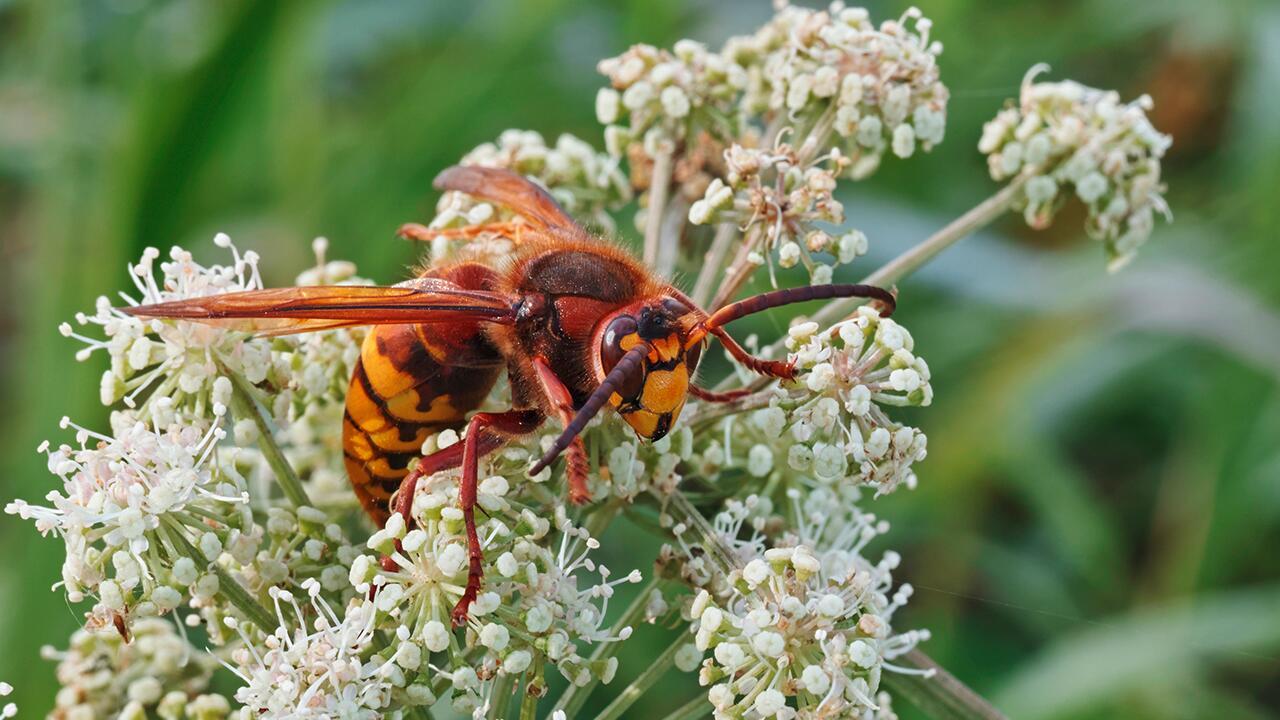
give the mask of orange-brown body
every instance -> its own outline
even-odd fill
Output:
[[[619,309],[653,297],[664,285],[622,251],[598,240],[587,242],[524,242],[496,267],[472,259],[426,269],[419,277],[444,279],[466,289],[500,292],[520,299],[521,310],[514,325],[475,321],[374,326],[366,337],[348,391],[342,441],[348,475],[362,507],[381,526],[389,515],[389,503],[429,435],[447,428],[460,429],[487,396],[504,368],[510,375],[514,409],[535,409],[548,416],[559,412],[538,389],[539,382],[530,360],[536,356],[553,368],[570,395],[572,406],[579,407],[598,383],[602,372],[589,349],[601,321]],[[687,393],[684,383],[656,382],[645,391],[643,403],[657,412],[637,407],[648,436],[664,434]],[[687,381],[689,370],[680,364],[680,379]],[[670,343],[674,360],[678,343]]]

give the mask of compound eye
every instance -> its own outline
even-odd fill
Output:
[[[606,374],[619,362],[625,353],[622,342],[625,337],[639,333],[636,320],[632,316],[623,315],[612,319],[607,326],[602,338],[601,351],[601,356],[603,368]]]
[[[602,338],[600,351],[603,368],[606,374],[612,370],[622,358],[626,351],[622,346],[622,341],[629,336],[638,335],[638,326],[636,321],[632,316],[623,315],[617,317],[610,321],[606,328]],[[642,389],[643,381],[642,373],[637,373],[618,391],[620,396],[630,399],[637,397]]]
[[[673,316],[677,318],[689,313],[690,309],[682,302],[675,298],[667,297],[662,302],[663,307]]]

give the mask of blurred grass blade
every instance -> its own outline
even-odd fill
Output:
[[[1161,679],[1177,669],[1215,659],[1234,656],[1254,662],[1265,660],[1280,665],[1280,659],[1261,657],[1250,652],[1280,644],[1280,586],[1270,586],[1262,589],[1209,595],[1192,602],[1141,611],[1104,623],[1055,643],[1015,674],[995,697],[996,703],[1013,717],[1035,719],[1075,717],[1125,693]]]

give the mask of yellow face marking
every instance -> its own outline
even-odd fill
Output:
[[[650,345],[657,354],[657,362],[663,362],[673,360],[679,356],[681,352],[679,340],[677,335],[673,334],[667,337],[652,341]]]
[[[640,344],[641,342],[638,333],[631,333],[619,339],[619,347],[625,352]]]
[[[640,401],[641,405],[646,409],[659,414],[669,412],[678,407],[688,392],[688,373],[684,364],[677,364],[673,370],[659,370],[650,372],[646,377]]]
[[[646,410],[637,410],[632,412],[623,414],[624,420],[641,436],[647,438],[652,437],[655,433],[657,429],[659,419],[658,415]]]

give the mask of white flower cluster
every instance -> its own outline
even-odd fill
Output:
[[[610,80],[610,86],[599,90],[596,100],[596,118],[604,125],[606,150],[616,158],[626,157],[630,163],[632,186],[643,190],[651,185],[654,159],[663,154],[675,160],[671,172],[676,183],[690,200],[702,194],[726,144],[733,138],[755,132],[746,124],[737,104],[747,81],[744,69],[693,40],[681,40],[669,51],[642,44],[634,46],[621,55],[601,61],[597,69]]]
[[[889,662],[929,637],[924,630],[894,635],[889,622],[911,594],[910,585],[902,585],[891,597],[892,571],[900,560],[892,551],[873,564],[861,555],[868,542],[888,530],[887,524],[857,509],[857,491],[819,489],[805,495],[796,490],[789,491],[794,527],[760,556],[734,569],[726,590],[717,594],[702,589],[689,608],[697,652],[712,651],[701,663],[699,683],[710,688],[708,694],[716,718],[891,717],[877,696],[882,670],[904,671]]]
[[[113,414],[110,437],[76,427],[77,442],[44,452],[62,485],[43,507],[16,500],[5,508],[66,543],[63,583],[71,600],[92,599],[88,628],[61,658],[58,717],[400,717],[440,703],[477,718],[506,706],[517,685],[524,688],[521,717],[535,712],[553,671],[570,681],[558,705],[572,715],[595,685],[612,681],[633,626],[648,621],[688,622],[691,631],[664,655],[702,681],[716,718],[896,718],[880,681],[928,632],[895,632],[890,622],[912,593],[909,585],[894,586],[895,552],[870,562],[865,550],[889,525],[864,510],[868,497],[915,485],[914,466],[928,453],[925,434],[891,416],[891,408],[931,404],[930,371],[906,329],[867,306],[829,328],[797,321],[785,340],[798,377],[714,402],[693,400],[675,428],[658,443],[642,443],[614,414],[604,413],[584,431],[594,505],[569,511],[551,468],[530,478],[527,468],[561,430],[555,422],[482,458],[476,515],[484,582],[461,627],[451,625],[471,575],[457,469],[421,479],[407,520],[397,513],[357,547],[346,541],[355,509],[342,461],[341,428],[345,397],[365,333],[360,328],[264,339],[223,326],[134,318],[103,298],[78,324],[101,328],[76,337],[111,360],[102,384],[103,402],[128,406]],[[864,234],[832,230],[845,216],[834,194],[840,178],[865,178],[889,151],[903,158],[943,140],[948,99],[929,22],[916,10],[874,26],[865,11],[834,4],[825,12],[784,6],[767,25],[716,52],[686,40],[668,51],[642,45],[599,64],[610,83],[595,99],[607,153],[564,135],[551,146],[536,132],[509,131],[461,159],[464,164],[509,168],[543,185],[574,215],[609,229],[611,212],[639,191],[646,257],[665,276],[682,258],[706,258],[692,297],[733,296],[756,267],[805,267],[815,285],[868,251]],[[1070,188],[1090,206],[1089,231],[1104,238],[1114,258],[1128,257],[1163,211],[1158,162],[1169,142],[1146,121],[1144,100],[1123,106],[1115,96],[1068,83],[1033,83],[1029,76],[1020,103],[989,123],[982,142],[996,179],[1016,178],[1028,223],[1046,224]],[[130,270],[140,295],[124,304],[163,302],[260,287],[256,259],[218,236],[232,263],[204,267],[176,248],[164,264],[152,249]],[[519,237],[511,210],[447,192],[430,227],[436,261],[459,250],[504,258]],[[614,623],[604,622],[618,586],[639,582],[650,558],[637,558],[616,575],[595,560],[604,526],[623,513],[665,536],[653,583]],[[174,633],[197,627],[242,682],[233,700],[204,693],[211,664]],[[350,263],[326,260],[327,242],[318,239],[316,263],[297,284],[363,283]],[[423,442],[423,454],[454,446],[460,433],[446,429]],[[484,407],[510,407],[509,384],[500,384]],[[624,693],[613,709],[629,713],[634,693]],[[157,616],[182,614],[177,628]]]
[[[315,508],[303,506],[295,510],[278,507],[267,507],[262,523],[241,529],[234,528],[220,535],[222,551],[215,561],[223,575],[247,590],[260,602],[269,601],[273,592],[281,588],[314,588],[325,595],[319,599],[342,607],[354,594],[347,580],[347,569],[360,552],[346,541],[341,528],[325,513]],[[203,623],[212,642],[223,646],[237,638],[227,621],[239,617],[235,607],[221,594],[221,581],[214,574],[204,575],[192,588],[189,605],[195,612],[184,619],[191,627]]]
[[[630,636],[630,627],[613,637],[604,619],[616,586],[641,580],[638,570],[615,580],[606,566],[597,565],[588,554],[600,545],[583,530],[572,526],[558,503],[550,518],[540,505],[529,506],[502,475],[491,476],[479,482],[478,501],[483,518],[478,527],[484,550],[484,586],[469,613],[464,643],[450,631],[451,614],[467,583],[469,562],[456,473],[440,473],[420,481],[414,503],[415,528],[407,529],[401,516],[395,515],[367,541],[369,548],[390,560],[381,562],[371,554],[355,559],[349,577],[360,594],[373,589],[380,626],[403,631],[401,647],[413,645],[422,654],[452,650],[451,680],[455,708],[468,713],[481,705],[480,684],[500,674],[520,674],[541,658],[555,665],[570,682],[581,684],[595,678],[608,682],[616,671],[616,659],[592,663],[579,654],[577,645],[613,642]],[[480,653],[464,654],[464,647],[476,647]]]
[[[914,351],[914,339],[903,326],[866,305],[849,318],[820,332],[817,322],[799,322],[789,330],[786,344],[800,374],[795,381],[758,394],[746,408],[749,412],[729,415],[699,433],[687,458],[694,474],[723,483],[730,480],[755,489],[762,482],[781,480],[789,486],[856,484],[875,488],[877,494],[888,494],[902,485],[915,486],[914,464],[927,456],[927,436],[920,430],[892,419],[885,407],[928,406],[933,400],[929,366]],[[703,406],[697,406],[690,415],[697,421]]]
[[[779,267],[789,268],[802,263],[809,272],[812,284],[830,284],[835,266],[851,262],[867,251],[867,236],[856,230],[834,237],[814,223],[837,225],[844,221],[843,205],[833,197],[839,173],[851,162],[836,148],[817,162],[806,163],[794,148],[784,143],[769,151],[751,149],[735,144],[725,153],[727,169],[724,179],[716,178],[710,182],[703,197],[690,206],[689,221],[696,225],[731,222],[745,230],[754,249],[747,260],[755,265],[769,264],[772,277],[774,249]]]
[[[919,430],[890,419],[883,406],[929,406],[933,398],[929,368],[924,359],[914,354],[914,340],[907,330],[891,318],[882,318],[874,307],[862,306],[853,316],[820,333],[815,322],[802,322],[790,328],[787,344],[799,369],[807,371],[800,380],[804,390],[789,395],[801,403],[793,407],[784,399],[757,413],[753,419],[768,435],[785,428],[796,441],[787,451],[786,465],[823,483],[850,481],[875,487],[878,495],[894,491],[901,482],[913,487],[916,481],[912,466],[927,455],[927,437]]]
[[[156,717],[166,720],[223,720],[233,710],[225,697],[207,692],[209,680],[217,663],[212,656],[193,647],[176,633],[173,624],[157,617],[136,622],[130,642],[115,633],[101,633],[79,630],[72,635],[69,649],[64,652],[45,647],[43,655],[48,659],[57,661],[57,677],[62,686],[56,697],[55,706],[49,717],[58,720],[75,720],[83,718],[117,718],[132,720]]]
[[[805,143],[822,143],[824,134],[833,129],[843,139],[842,150],[852,160],[847,167],[852,178],[863,178],[876,170],[886,149],[903,158],[913,154],[917,146],[927,151],[943,139],[949,91],[941,82],[937,61],[942,45],[928,39],[932,23],[913,6],[898,20],[885,20],[877,29],[864,8],[847,8],[837,1],[827,12],[786,6],[755,34],[730,40],[723,53],[728,60],[746,70],[748,81],[743,103],[748,112],[781,114],[789,118],[820,118]]]
[[[192,545],[211,558],[221,552],[227,531],[252,524],[244,482],[227,463],[213,457],[222,432],[216,424],[206,431],[195,425],[175,425],[161,432],[136,421],[116,428],[113,437],[94,433],[64,420],[63,427],[75,428],[77,447],[65,444],[53,450],[44,445],[50,471],[60,479],[64,488],[48,493],[49,507],[37,506],[18,499],[5,507],[6,512],[34,521],[41,534],[58,533],[67,547],[61,578],[71,602],[81,602],[87,593],[96,597],[89,625],[126,628],[133,618],[172,612],[199,581],[201,570],[183,549]]]
[[[269,341],[225,328],[195,323],[180,323],[135,317],[120,311],[106,296],[98,298],[94,313],[76,315],[78,325],[98,325],[106,339],[98,339],[77,333],[68,322],[60,327],[62,334],[82,341],[88,346],[76,355],[84,361],[99,348],[108,352],[111,367],[101,378],[101,400],[105,406],[121,402],[134,409],[138,395],[147,394],[147,400],[136,412],[137,417],[166,426],[174,422],[205,417],[216,404],[226,404],[226,398],[215,393],[217,379],[227,373],[238,373],[254,385],[267,379],[272,370]],[[261,288],[256,252],[239,253],[225,233],[214,237],[215,244],[232,252],[232,265],[204,267],[193,260],[191,253],[176,247],[170,251],[170,261],[160,263],[160,279],[154,276],[158,250],[148,247],[138,264],[130,266],[130,274],[140,297],[121,296],[128,307]]]
[[[1018,105],[1007,107],[985,125],[978,149],[988,155],[989,174],[997,181],[1020,175],[1027,179],[1018,203],[1028,224],[1035,228],[1048,227],[1057,211],[1073,193],[1089,208],[1086,229],[1091,236],[1104,242],[1112,271],[1127,263],[1152,232],[1156,214],[1171,217],[1162,193],[1161,160],[1173,140],[1153,127],[1146,114],[1153,104],[1146,94],[1129,103],[1122,103],[1117,92],[1093,89],[1072,81],[1034,82],[1037,75],[1048,69],[1041,64],[1030,70],[1024,80]]]
[[[400,651],[388,660],[372,654],[375,613],[370,601],[352,602],[341,619],[321,597],[319,584],[311,579],[302,585],[310,600],[307,606],[299,604],[291,592],[272,588],[271,594],[280,626],[260,642],[250,635],[233,619],[227,618],[226,625],[240,634],[244,644],[232,653],[235,665],[227,665],[244,683],[234,696],[249,712],[248,717],[283,717],[320,720],[337,717],[370,720],[383,717],[383,710],[391,703],[393,687],[402,688],[405,698],[434,699],[425,685],[406,686],[406,669],[416,676],[421,656],[412,661]],[[296,622],[285,611],[291,609]]]
[[[608,211],[630,200],[630,188],[615,159],[598,152],[583,140],[568,134],[559,135],[554,146],[548,146],[541,134],[533,131],[507,130],[501,134],[497,142],[482,144],[463,157],[459,164],[509,169],[534,180],[544,187],[574,216],[609,230],[615,226]],[[510,211],[484,202],[478,202],[464,193],[450,192],[443,195],[437,205],[437,213],[430,225],[433,230],[477,225],[510,219]],[[433,247],[433,256],[441,257],[448,253],[449,245],[443,240]],[[494,248],[495,253],[502,254],[503,246]]]

